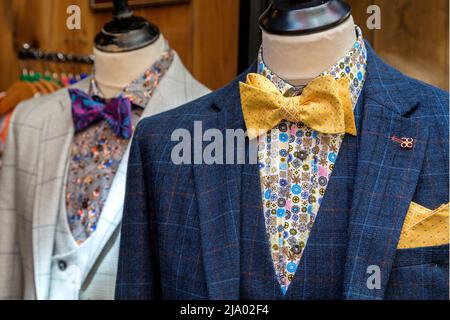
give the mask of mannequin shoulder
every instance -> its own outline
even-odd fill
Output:
[[[167,74],[163,78],[157,89],[160,95],[163,95],[165,100],[177,102],[182,101],[188,102],[208,94],[212,91],[209,89],[194,77],[183,64],[176,53],[174,60]]]
[[[192,94],[195,98],[199,98],[204,96],[210,94],[212,91],[204,85],[194,78],[193,79]]]
[[[210,93],[173,109],[142,119],[139,123],[136,132],[139,133],[151,132],[163,130],[170,130],[174,128],[181,127],[189,128],[189,125],[195,121],[201,121],[214,114],[213,106],[214,94]]]
[[[71,115],[71,103],[68,88],[63,88],[52,93],[21,102],[15,109],[13,115],[13,121],[20,122],[27,125],[33,126],[37,126],[51,117],[60,117],[62,121],[66,121]],[[90,80],[91,79],[87,78],[70,87],[82,89],[84,91],[88,91]]]
[[[423,116],[421,117],[427,116],[428,118],[432,118],[432,116],[436,116],[436,119],[441,119],[446,116],[448,122],[449,108],[449,92],[437,87],[418,80],[410,78],[410,81],[412,89],[418,99],[419,103],[414,111],[411,115],[418,117]]]
[[[47,95],[27,100],[22,102],[17,105],[13,112],[12,124],[19,123],[26,126],[37,127],[41,127],[42,122],[46,121],[49,117],[60,116],[65,119],[69,115],[70,117],[70,100],[68,92],[66,88],[64,88],[54,93]]]
[[[416,80],[415,79],[415,83],[417,87],[420,94],[422,95],[421,100],[422,103],[426,104],[430,102],[429,98],[433,98],[436,102],[440,104],[445,104],[448,108],[449,100],[449,92],[442,89],[423,82]]]

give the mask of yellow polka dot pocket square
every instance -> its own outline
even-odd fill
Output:
[[[412,202],[408,211],[403,227],[398,245],[398,249],[411,249],[416,248],[438,246],[449,244],[449,204],[445,204],[434,210],[429,209]]]

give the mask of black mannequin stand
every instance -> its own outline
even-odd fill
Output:
[[[351,14],[351,7],[346,3],[340,0],[274,0],[266,11],[262,15],[259,22],[261,28],[267,32],[272,34],[287,35],[301,35],[310,34],[329,29],[341,24],[349,18]]]
[[[96,37],[94,43],[96,48],[101,51],[114,53],[115,52],[123,52],[136,50],[147,46],[153,43],[159,38],[160,34],[159,28],[143,18],[134,16],[132,11],[129,8],[126,0],[114,0],[113,20],[107,23]]]

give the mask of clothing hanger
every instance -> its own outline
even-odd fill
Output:
[[[274,0],[260,18],[259,23],[260,27],[265,31],[271,34],[288,35],[303,35],[310,34],[329,29],[341,24],[349,18],[351,14],[351,6],[341,0]]]
[[[43,73],[43,77],[42,77],[41,81],[43,84],[48,90],[51,93],[58,90],[59,88],[56,81],[53,79],[52,74],[52,70],[50,62],[50,60],[46,59],[42,59],[41,61]]]
[[[14,82],[5,90],[6,94],[0,101],[0,116],[10,112],[22,101],[37,96],[38,94],[43,95],[51,93],[63,87],[74,83],[78,80],[87,76],[87,74],[79,74],[77,68],[81,65],[87,68],[92,66],[94,59],[92,55],[88,56],[83,56],[59,52],[55,53],[34,49],[28,43],[24,43],[18,53],[19,64],[21,71],[20,80]]]
[[[128,8],[127,0],[114,0],[113,20],[107,23],[96,36],[94,42],[95,48],[101,51],[113,53],[131,51],[136,50],[147,46],[153,43],[159,38],[160,34],[159,28],[143,18],[134,16],[132,11]]]
[[[41,70],[42,62],[42,58],[43,52],[37,51],[35,53],[34,51],[35,59],[31,60],[33,73],[34,73],[33,77],[30,79],[30,83],[39,94],[44,95],[50,93],[47,88],[42,82],[42,74]]]

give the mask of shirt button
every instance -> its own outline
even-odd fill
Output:
[[[303,161],[307,159],[308,155],[308,153],[306,151],[302,150],[303,151],[296,152],[295,156],[299,159]]]
[[[65,261],[61,260],[59,261],[58,262],[58,266],[61,271],[65,271],[67,267],[67,263]]]
[[[292,254],[293,253],[297,255],[300,254],[302,250],[300,246],[299,245],[295,245],[291,247]]]

